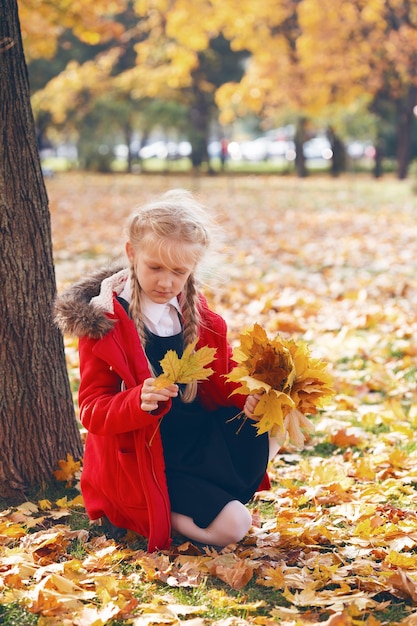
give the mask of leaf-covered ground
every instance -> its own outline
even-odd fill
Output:
[[[119,543],[106,539],[100,526],[90,526],[74,489],[63,499],[37,500],[0,512],[0,623],[58,625],[153,624],[261,624],[315,624],[340,625],[417,624],[417,405],[416,401],[417,309],[417,198],[413,196],[410,183],[348,176],[343,178],[225,177],[196,178],[65,175],[48,180],[57,281],[60,291],[88,270],[123,256],[123,224],[132,208],[170,187],[185,186],[197,192],[221,225],[217,253],[211,255],[204,279],[211,304],[228,320],[231,341],[236,342],[240,332],[257,322],[270,333],[307,340],[314,355],[328,361],[337,391],[332,403],[314,419],[316,430],[303,451],[285,446],[269,468],[274,490],[261,494],[252,504],[254,526],[243,542],[220,551],[200,549],[177,537],[170,552],[146,554],[143,542],[132,536]],[[78,376],[76,344],[66,337],[69,373],[75,396]]]

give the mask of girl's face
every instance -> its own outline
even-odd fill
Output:
[[[165,304],[182,291],[187,280],[194,268],[194,261],[190,255],[188,260],[186,252],[186,243],[181,250],[181,255],[178,255],[178,263],[172,265],[172,258],[168,259],[162,246],[160,248],[142,249],[135,253],[131,243],[127,241],[126,248],[127,255],[131,262],[134,262],[137,279],[143,291],[151,301],[161,304]]]

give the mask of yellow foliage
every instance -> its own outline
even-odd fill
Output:
[[[125,0],[97,0],[91,2],[56,0],[52,3],[42,2],[38,0],[20,0],[19,5],[19,12],[23,39],[26,55],[30,59],[44,57],[51,58],[55,52],[59,36],[67,29],[72,29],[79,39],[91,45],[97,44],[110,38],[120,36],[124,29],[117,19],[117,15],[124,9],[126,4]]]
[[[109,88],[109,76],[119,56],[120,51],[114,48],[101,55],[94,61],[90,61],[81,65],[76,61],[70,61],[64,71],[52,79],[43,90],[36,92],[31,100],[34,110],[41,109],[50,113],[57,124],[63,123],[66,119],[68,108],[76,110],[78,106],[85,106],[85,94],[87,90],[91,96],[99,96],[105,93]]]
[[[105,87],[109,93],[109,86],[119,89],[128,82],[127,93],[136,97],[155,97],[180,100],[185,98],[184,90],[191,85],[191,72],[199,65],[198,54],[208,50],[211,40],[222,34],[230,43],[232,50],[248,50],[249,56],[241,82],[219,86],[216,96],[221,122],[227,124],[249,112],[267,116],[287,106],[305,114],[318,115],[335,103],[345,106],[364,98],[369,102],[384,87],[395,98],[401,98],[415,79],[415,58],[417,43],[413,6],[407,9],[397,0],[389,5],[381,0],[360,3],[343,0],[270,0],[255,4],[250,0],[171,0],[135,0],[132,5],[137,17],[137,32],[141,35],[136,48],[136,82],[132,84],[132,67],[113,77]],[[119,41],[125,33],[120,15],[128,6],[127,0],[99,0],[88,2],[59,0],[49,3],[32,0],[20,0],[20,13],[25,50],[29,59],[52,56],[55,52],[58,39],[65,29],[71,29],[80,40],[93,45],[113,39]],[[43,101],[50,100],[45,109],[51,112],[58,123],[66,119],[63,111],[75,97],[74,92],[63,98],[57,88],[47,97],[48,87]],[[84,74],[82,83],[96,96],[94,88]],[[53,102],[54,98],[61,101],[61,112]]]

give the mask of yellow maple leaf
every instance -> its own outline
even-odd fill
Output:
[[[263,394],[253,414],[260,419],[255,423],[259,434],[267,432],[276,437],[281,446],[287,437],[297,446],[302,446],[305,440],[304,432],[312,432],[313,426],[305,416],[309,414],[315,414],[328,398],[334,394],[332,377],[326,372],[327,364],[319,359],[311,357],[309,349],[305,343],[286,340],[279,335],[271,339],[259,324],[255,324],[253,328],[240,336],[240,345],[233,351],[236,365],[227,376],[228,380],[239,384],[233,393],[250,394]]]
[[[256,584],[268,587],[272,587],[276,589],[285,589],[285,578],[284,573],[282,567],[276,566],[278,567],[268,567],[263,573],[263,577],[256,580]]]
[[[39,508],[43,511],[50,510],[52,507],[52,505],[51,501],[47,499],[43,499],[38,501]]]
[[[363,457],[358,459],[355,468],[355,477],[360,480],[365,481],[375,481],[375,470],[372,463],[371,459],[367,457]]]
[[[155,379],[154,384],[155,388],[161,389],[173,383],[186,384],[195,381],[205,380],[213,373],[213,369],[205,367],[213,361],[217,349],[204,346],[196,351],[195,349],[198,339],[197,339],[186,347],[181,358],[178,355],[174,350],[169,350],[160,362],[163,373]]]
[[[0,535],[7,537],[11,537],[17,539],[25,535],[27,531],[19,524],[11,524],[7,522],[2,522],[0,525]]]
[[[417,555],[413,554],[408,554],[400,553],[396,551],[391,551],[384,561],[397,568],[415,570],[417,567]]]
[[[74,461],[72,455],[68,453],[66,460],[59,460],[58,463],[61,469],[55,471],[54,474],[55,478],[59,481],[67,482],[67,487],[71,487],[76,475],[80,471],[81,461]]]
[[[389,454],[389,461],[391,465],[395,468],[406,468],[409,460],[409,454],[403,450],[395,449]]]
[[[281,440],[285,435],[284,415],[286,412],[286,408],[295,406],[292,399],[286,394],[271,388],[268,392],[263,394],[255,409],[255,415],[259,415],[260,418],[256,425],[259,434],[270,432]]]

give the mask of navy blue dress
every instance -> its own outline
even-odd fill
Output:
[[[229,501],[238,500],[245,504],[249,501],[262,481],[267,467],[269,449],[267,433],[259,436],[251,420],[233,419],[239,412],[238,408],[226,407],[213,411],[208,411],[196,400],[191,403],[185,403],[178,397],[173,399],[172,410],[162,418],[160,425],[165,460],[168,489],[172,511],[190,516],[199,527],[206,529]],[[157,374],[161,372],[160,362],[168,350],[174,349],[180,357],[183,351],[182,333],[171,337],[160,337],[148,332],[147,337],[146,353]]]

